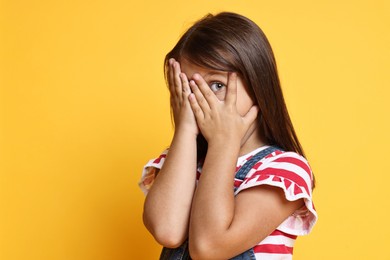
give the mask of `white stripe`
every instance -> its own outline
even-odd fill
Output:
[[[270,161],[276,160],[280,158],[294,158],[299,160],[303,162],[308,165],[308,163],[306,159],[302,156],[294,152],[285,152],[280,154],[279,154],[266,159],[264,160],[267,162],[272,162]]]
[[[311,191],[312,185],[311,177],[304,169],[299,166],[292,163],[286,162],[273,162],[276,160],[280,158],[294,158],[301,161],[308,166],[309,170],[311,168],[310,167],[306,159],[300,155],[294,152],[286,152],[266,159],[265,158],[262,164],[258,169],[259,170],[263,170],[269,167],[280,169],[283,169],[295,172],[297,174],[303,178],[308,185],[309,189],[309,191]],[[253,172],[249,173],[253,175]]]
[[[298,165],[287,162],[271,162],[267,164],[263,166],[263,165],[257,170],[261,170],[260,171],[268,168],[272,168],[286,170],[294,173],[300,176],[305,182],[308,186],[309,192],[311,189],[311,180],[310,176],[304,169],[299,166]]]
[[[289,247],[293,247],[295,242],[295,239],[290,238],[282,235],[271,235],[267,237],[264,240],[259,243],[259,245],[265,244],[280,245],[285,245]]]
[[[292,260],[292,255],[290,254],[280,254],[262,253],[255,253],[255,256],[257,260],[288,260]]]

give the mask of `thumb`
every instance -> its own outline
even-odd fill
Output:
[[[256,119],[259,111],[259,108],[256,106],[252,106],[245,116],[243,118],[244,122],[249,125],[253,123]]]

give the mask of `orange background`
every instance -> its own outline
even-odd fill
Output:
[[[0,260],[44,260],[48,259],[85,260],[156,259],[161,249],[144,228],[141,219],[143,196],[137,185],[143,165],[168,145],[172,134],[170,119],[168,94],[163,77],[163,58],[190,24],[209,12],[232,11],[244,14],[259,24],[273,45],[288,106],[296,128],[317,178],[314,200],[319,214],[319,220],[311,235],[298,239],[295,249],[295,259],[390,259],[388,245],[389,223],[389,171],[386,165],[390,143],[389,133],[390,1],[379,0],[365,1],[280,1],[221,0],[217,1],[149,1],[46,1],[2,0],[0,7]]]

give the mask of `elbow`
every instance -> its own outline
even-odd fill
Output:
[[[148,220],[144,214],[143,218],[144,224],[145,226],[152,235],[157,242],[164,247],[171,248],[176,248],[183,244],[187,237],[187,232],[179,230],[176,225],[167,225],[167,223],[156,223]]]
[[[191,259],[197,260],[195,259],[205,259],[205,257],[204,253],[200,250],[198,249],[200,248],[195,248],[195,247],[190,245],[189,248],[189,252]]]
[[[212,255],[210,251],[199,248],[190,247],[189,250],[189,251],[191,258],[192,259],[196,260],[197,259],[215,259],[217,258],[213,258]]]
[[[185,240],[185,238],[171,234],[160,234],[156,233],[155,235],[154,233],[154,237],[157,242],[164,247],[169,248],[177,248],[181,246],[184,242]]]
[[[161,227],[153,230],[152,234],[155,239],[158,243],[164,247],[171,248],[176,248],[182,245],[186,239],[186,236],[178,232],[171,229],[161,228]]]
[[[219,258],[217,252],[215,252],[216,248],[211,245],[211,243],[205,241],[191,241],[190,239],[189,244],[189,252],[192,260],[193,259],[215,259]]]
[[[190,234],[189,245],[189,252],[192,259],[229,259],[237,255],[235,252],[235,248],[231,246],[232,242],[228,235],[219,233],[214,231],[211,235],[210,233],[196,236],[194,234]]]

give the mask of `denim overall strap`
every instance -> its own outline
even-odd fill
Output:
[[[241,167],[237,172],[235,176],[235,178],[240,180],[244,180],[246,176],[247,175],[254,165],[266,156],[272,153],[277,150],[281,150],[281,149],[275,146],[271,146],[264,149],[262,150],[257,153],[252,157],[243,165]],[[237,189],[236,187],[235,190]]]

